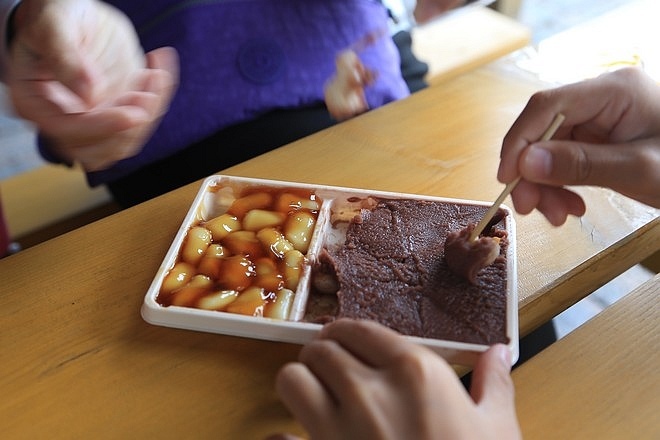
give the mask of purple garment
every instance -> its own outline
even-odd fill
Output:
[[[358,54],[367,67],[377,72],[377,81],[365,91],[371,109],[406,96],[409,92],[401,75],[399,54],[387,31],[387,12],[378,0],[253,0],[181,1],[169,0],[142,2],[131,0],[114,0],[109,2],[128,14],[136,27],[145,51],[164,46],[174,46],[179,53],[181,66],[180,85],[167,114],[140,154],[117,163],[109,169],[88,174],[89,184],[96,185],[116,179],[152,162],[168,156],[228,126],[250,120],[274,109],[296,108],[323,103],[323,85],[335,73],[335,55],[365,36],[368,32],[382,30],[386,35]]]

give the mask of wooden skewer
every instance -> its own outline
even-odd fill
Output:
[[[515,180],[506,185],[506,186],[502,192],[497,198],[481,220],[473,230],[469,238],[469,242],[474,242],[479,236],[495,214],[503,201],[511,192],[519,182],[522,176],[518,176]],[[552,138],[554,134],[563,122],[565,117],[561,112],[555,116],[553,121],[543,134],[539,141],[546,141]]]

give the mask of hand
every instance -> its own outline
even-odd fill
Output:
[[[520,437],[515,411],[513,386],[510,376],[510,356],[506,347],[501,345],[494,346],[481,357],[474,370],[471,396],[467,394],[453,369],[440,357],[426,348],[409,341],[397,333],[375,322],[346,320],[339,320],[324,327],[319,338],[303,348],[298,362],[285,365],[277,376],[276,387],[281,399],[314,440],[329,439],[397,439],[405,438],[424,439],[451,438],[512,439]]]
[[[427,22],[441,14],[461,5],[465,3],[465,0],[417,0],[413,13],[416,22],[422,24]]]
[[[175,50],[171,48],[162,48],[145,55],[140,46],[135,30],[127,17],[108,4],[95,0],[23,0],[15,14],[15,33],[10,50],[10,65],[7,83],[14,106],[18,115],[33,122],[50,141],[55,154],[70,162],[79,162],[88,171],[105,168],[117,161],[138,153],[166,110],[176,87],[178,72],[178,62]]]
[[[497,179],[504,183],[511,182],[519,175],[523,178],[511,194],[515,209],[524,215],[536,208],[554,225],[563,225],[568,215],[582,216],[586,209],[581,196],[563,186],[568,185],[591,185],[607,187],[654,207],[660,207],[660,87],[638,68],[627,68],[603,75],[597,78],[538,93],[533,96],[504,139]],[[567,117],[552,141],[536,142],[556,114],[561,112]]]
[[[349,119],[368,110],[368,103],[366,98],[364,89],[375,81],[375,73],[366,68],[359,58],[356,52],[352,50],[345,50],[338,55],[336,59],[336,73],[328,82],[324,88],[324,94],[326,105],[331,116],[338,121]]]

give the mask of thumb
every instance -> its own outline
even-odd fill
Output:
[[[150,69],[161,69],[167,71],[175,82],[178,82],[179,72],[179,61],[178,52],[172,47],[161,47],[146,54],[147,60],[147,67]]]
[[[488,410],[500,414],[504,411],[515,411],[514,404],[514,389],[512,380],[510,375],[511,363],[511,355],[508,348],[502,344],[498,344],[493,346],[480,357],[472,373],[472,380],[471,395],[476,404],[483,407],[488,407]]]
[[[625,145],[601,145],[570,141],[549,141],[530,145],[522,154],[519,163],[520,172],[524,179],[533,182],[556,186],[573,185],[590,185],[616,187],[626,183],[634,173],[628,175],[623,171],[636,169],[639,160],[636,156],[635,149]]]
[[[530,145],[521,156],[519,164],[520,173],[525,180],[552,186],[577,185],[588,185],[606,187],[654,207],[660,207],[660,198],[658,194],[658,185],[660,185],[660,175],[658,171],[660,163],[660,141],[657,137],[618,144],[592,144],[574,141],[554,141],[542,142]]]
[[[473,372],[471,395],[483,416],[490,420],[491,425],[501,434],[507,433],[502,438],[518,439],[522,438],[517,418],[514,396],[514,387],[510,372],[512,360],[510,350],[504,345],[498,344],[493,346],[479,358]]]

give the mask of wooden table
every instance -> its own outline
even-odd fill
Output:
[[[151,326],[140,318],[140,307],[145,293],[199,186],[195,183],[0,261],[0,432],[3,438],[217,438],[256,439],[278,430],[301,431],[276,398],[273,377],[283,363],[296,358],[299,346]],[[492,201],[503,188],[495,179],[501,139],[529,96],[542,85],[486,68],[472,72],[227,170],[227,174]],[[607,191],[584,189],[589,212],[561,228],[553,228],[537,214],[517,218],[520,328],[523,335],[660,248],[660,219],[658,211]]]

